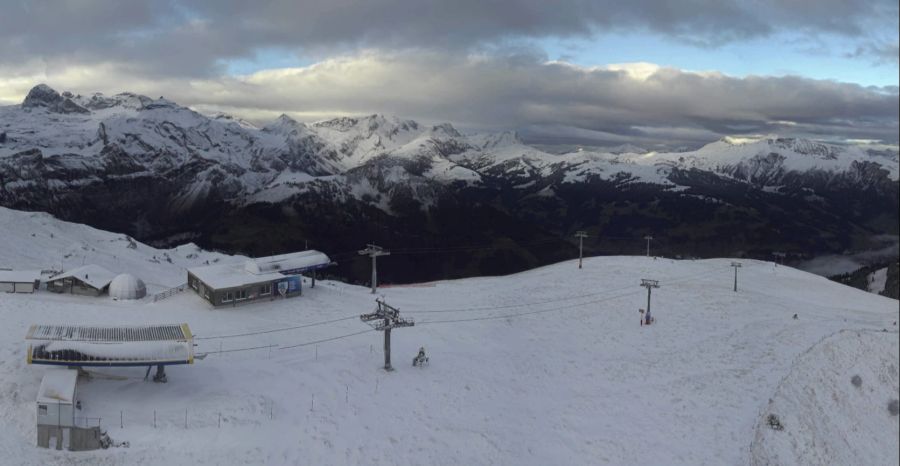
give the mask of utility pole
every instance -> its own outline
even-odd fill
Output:
[[[651,235],[647,235],[643,238],[647,241],[646,252],[647,257],[650,257],[650,243],[653,238],[653,236]]]
[[[390,251],[385,251],[381,247],[374,244],[367,244],[367,248],[363,250],[358,251],[358,255],[369,255],[372,261],[371,270],[372,270],[371,287],[371,293],[375,295],[377,286],[377,269],[376,258],[379,256],[390,255]]]
[[[772,253],[772,254],[775,258],[776,264],[782,264],[783,266],[785,255],[786,257],[786,253],[782,252],[777,252],[777,251]]]
[[[737,275],[738,269],[743,265],[739,262],[731,262],[731,265],[734,269],[734,286],[733,291],[736,292],[737,290]]]
[[[577,231],[575,235],[579,240],[579,263],[578,265],[580,270],[582,268],[583,248],[583,239],[589,235],[584,231]]]
[[[641,279],[641,286],[646,287],[648,292],[647,299],[647,308],[646,312],[648,313],[650,312],[651,294],[652,288],[659,288],[658,280]]]
[[[373,313],[360,315],[360,319],[364,322],[366,322],[376,330],[384,332],[384,356],[385,362],[384,369],[387,371],[393,371],[391,364],[391,354],[390,341],[391,331],[393,328],[414,326],[414,321],[411,319],[404,319],[399,316],[399,310],[387,304],[381,300],[376,300],[377,308]]]

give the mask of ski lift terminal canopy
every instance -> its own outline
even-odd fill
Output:
[[[135,366],[192,364],[194,359],[193,348],[193,336],[187,324],[117,327],[61,325],[31,325],[26,338],[28,364],[36,364],[71,366]]]

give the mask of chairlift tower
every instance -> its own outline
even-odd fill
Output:
[[[648,235],[644,236],[644,238],[647,242],[646,251],[646,256],[650,258],[650,243],[653,239],[653,235]]]
[[[736,292],[737,290],[737,276],[738,268],[742,267],[742,264],[739,262],[733,262],[735,261],[731,262],[731,267],[735,268],[734,269],[734,284],[733,291]]]
[[[399,310],[387,304],[381,300],[376,300],[377,305],[377,309],[372,313],[360,315],[360,319],[364,322],[369,323],[375,330],[384,332],[384,358],[385,362],[384,369],[387,371],[393,371],[391,364],[391,353],[390,342],[391,330],[394,328],[415,326],[413,319],[404,319],[399,316]]]
[[[390,255],[390,252],[374,244],[367,244],[367,248],[362,250],[358,251],[358,255],[369,255],[372,261],[371,266],[372,275],[371,280],[371,293],[375,295],[377,286],[377,265],[376,260],[378,256]]]
[[[583,250],[583,239],[589,236],[587,234],[585,231],[577,231],[575,235],[579,240],[579,261],[578,266],[580,270],[582,268]]]
[[[647,308],[646,312],[648,313],[650,312],[651,294],[652,288],[659,288],[659,284],[658,280],[641,279],[641,286],[647,288],[648,295],[647,296]]]

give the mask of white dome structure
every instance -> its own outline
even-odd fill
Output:
[[[109,286],[109,296],[115,299],[123,299],[127,300],[134,299],[140,299],[146,296],[146,287],[143,281],[130,274],[124,273],[115,277],[111,282]]]

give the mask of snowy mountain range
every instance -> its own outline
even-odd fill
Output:
[[[860,209],[850,200],[874,204],[896,218],[898,155],[895,150],[877,150],[798,139],[772,138],[747,142],[726,138],[693,151],[665,153],[644,151],[630,146],[607,152],[549,153],[523,143],[514,133],[463,135],[450,124],[430,125],[388,116],[347,117],[306,124],[284,115],[261,128],[227,115],[206,116],[167,100],[126,93],[110,96],[61,94],[44,84],[33,88],[21,105],[0,107],[0,205],[42,211],[150,240],[213,233],[201,227],[236,212],[282,206],[292,215],[336,209],[360,210],[361,222],[374,220],[395,225],[399,219],[427,217],[450,204],[463,210],[475,203],[531,225],[535,218],[572,209],[589,199],[643,203],[634,192],[643,192],[652,199],[701,200],[707,204],[739,204],[729,192],[744,198],[766,197],[763,202],[788,208],[798,200],[832,211]],[[593,224],[586,218],[568,212],[563,225],[553,218],[539,229],[560,232]],[[868,222],[882,214],[866,211],[851,219],[863,228],[876,229]],[[633,228],[649,228],[656,222],[650,221]]]

